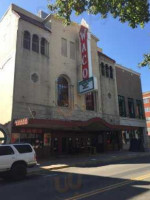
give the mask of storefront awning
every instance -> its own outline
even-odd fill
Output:
[[[26,119],[22,119],[16,120],[14,122],[14,127],[19,127],[26,128],[24,127],[35,128],[42,128],[54,130],[66,130],[87,131],[108,131],[130,130],[134,130],[138,128],[138,127],[129,126],[115,125],[110,124],[104,120],[100,118],[93,118],[89,120],[85,121],[66,120],[47,119],[38,119],[24,118]]]

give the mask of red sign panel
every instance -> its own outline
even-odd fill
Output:
[[[15,126],[20,126],[29,124],[28,123],[28,119],[26,118],[24,119],[17,120],[13,123],[15,123]]]
[[[88,28],[85,27],[81,25],[81,28],[79,33],[81,46],[82,63],[82,76],[83,80],[85,80],[89,78],[89,68],[88,64],[89,66],[88,61],[88,48],[87,44],[88,34]]]

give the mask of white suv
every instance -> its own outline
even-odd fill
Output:
[[[19,180],[25,177],[27,173],[27,168],[35,166],[37,164],[35,151],[34,151],[33,147],[29,144],[9,144],[7,145],[0,145],[0,177],[4,178],[10,176],[14,179],[17,180]]]

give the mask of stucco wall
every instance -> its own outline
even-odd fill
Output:
[[[10,9],[4,16],[1,20],[0,25],[0,74],[0,87],[1,85],[0,94],[0,120],[0,124],[5,124],[11,121],[12,108],[13,94],[14,79],[15,63],[16,38],[17,32],[18,19],[17,16],[12,13]]]
[[[126,108],[127,114],[128,116],[128,98],[133,98],[134,100],[134,105],[136,105],[136,104],[135,100],[139,100],[143,101],[142,94],[141,82],[140,75],[137,74],[132,72],[132,71],[125,70],[124,68],[119,68],[121,67],[116,66],[116,70],[117,82],[118,95],[124,96],[125,98]]]
[[[36,111],[36,118],[53,118],[66,119],[66,112],[69,119],[80,120],[87,120],[94,117],[104,117],[105,120],[113,124],[118,124],[118,113],[116,99],[116,93],[115,84],[116,84],[115,71],[113,80],[103,80],[100,74],[99,63],[97,52],[97,39],[92,36],[91,39],[91,49],[93,72],[93,76],[97,77],[98,84],[97,107],[97,111],[86,111],[85,106],[85,95],[79,95],[77,85],[78,81],[82,80],[81,73],[81,57],[79,37],[79,32],[80,26],[76,24],[71,24],[73,25],[65,27],[60,19],[52,17],[49,26],[51,29],[51,33],[48,32],[40,28],[22,20],[19,21],[18,38],[17,47],[15,88],[13,118],[17,119],[25,117],[32,117],[31,111]],[[37,34],[40,38],[45,37],[49,43],[49,58],[31,51],[23,49],[23,33],[26,29],[32,34],[30,35]],[[70,87],[70,96],[71,104],[70,108],[62,109],[60,110],[57,106],[57,97],[56,84],[57,80],[60,75],[64,75],[68,79]],[[61,39],[63,38],[67,39],[67,57],[61,56]],[[70,42],[74,42],[76,50],[76,59],[74,60],[70,58]],[[39,81],[34,84],[31,80],[31,74],[35,72],[39,75]],[[108,102],[108,92],[112,93],[112,99]],[[103,110],[102,107],[102,101],[103,103]]]
[[[113,124],[113,121],[118,120],[118,124],[119,122],[119,115],[118,104],[117,93],[116,78],[116,74],[115,63],[109,59],[107,59],[103,54],[99,55],[99,71],[100,77],[99,88],[101,89],[101,93],[102,109],[103,116],[108,122],[112,122]],[[107,64],[107,65],[112,67],[113,71],[113,79],[102,75],[101,68],[101,64],[103,61],[104,65]],[[111,98],[110,96],[111,94]]]

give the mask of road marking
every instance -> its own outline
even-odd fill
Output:
[[[145,174],[147,175],[138,176],[140,177],[130,178],[130,179],[119,183],[104,187],[104,188],[97,189],[89,192],[77,195],[73,197],[68,198],[65,200],[77,200],[92,196],[106,191],[114,189],[127,185],[136,181],[144,180],[145,179],[150,178],[150,174]]]

